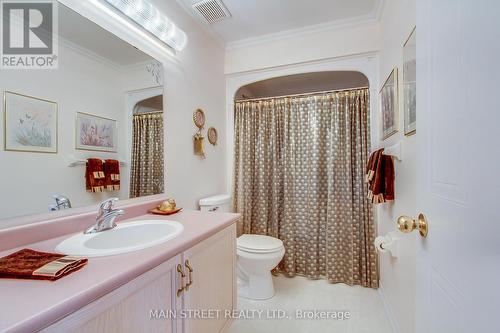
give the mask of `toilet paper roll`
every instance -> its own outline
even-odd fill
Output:
[[[377,238],[376,236],[374,243],[375,247],[378,252],[385,253],[389,251],[390,243],[393,241],[384,236],[378,236]]]

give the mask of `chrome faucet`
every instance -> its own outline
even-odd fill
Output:
[[[54,211],[72,208],[71,201],[67,197],[60,195],[53,195],[53,199],[55,200],[55,204],[53,205],[49,205],[49,211]]]
[[[96,224],[84,231],[84,234],[88,234],[100,232],[107,230],[113,229],[116,225],[115,221],[117,217],[124,214],[124,210],[120,209],[113,209],[114,203],[120,199],[116,198],[111,198],[102,202],[100,205],[98,214],[96,218]]]

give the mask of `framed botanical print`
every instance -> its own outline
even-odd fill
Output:
[[[380,92],[381,110],[381,124],[382,138],[385,139],[396,133],[398,129],[398,69],[394,68],[386,80]]]
[[[102,117],[81,112],[77,112],[76,119],[76,149],[98,151],[113,152],[117,152],[117,121],[112,119]]]
[[[410,135],[416,133],[416,28],[414,28],[403,47],[403,84],[404,128],[405,135]]]
[[[5,150],[10,151],[34,152],[45,153],[57,153],[58,145],[58,106],[56,102],[46,100],[12,92],[4,91],[4,142]]]

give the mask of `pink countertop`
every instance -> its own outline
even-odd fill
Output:
[[[89,258],[88,264],[82,269],[55,282],[45,281],[5,279],[0,279],[0,331],[31,332],[37,331],[57,321],[157,266],[230,225],[236,222],[239,218],[239,214],[221,213],[202,213],[198,211],[186,210],[174,215],[168,216],[146,215],[136,216],[126,221],[142,219],[161,219],[178,221],[184,225],[184,231],[178,237],[163,244],[135,252],[112,256],[95,258]],[[21,248],[30,248],[35,250],[52,252],[58,243],[70,235],[64,235],[0,252],[0,257],[11,253]]]

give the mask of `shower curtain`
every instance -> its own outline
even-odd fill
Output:
[[[305,97],[272,98],[255,101],[240,101],[235,103],[235,147],[234,210],[242,214],[242,232],[267,235],[279,238],[284,242],[286,253],[278,269],[289,276],[302,275],[311,278],[324,278],[334,283],[342,283],[378,288],[378,270],[377,257],[374,246],[374,223],[371,207],[366,197],[366,186],[364,182],[365,166],[369,156],[370,144],[369,113],[369,93],[368,88],[348,91],[324,93]]]
[[[150,195],[164,193],[164,168],[163,149],[164,145],[163,118],[163,112],[137,114],[133,116],[133,131],[132,154],[130,190],[130,198]]]

